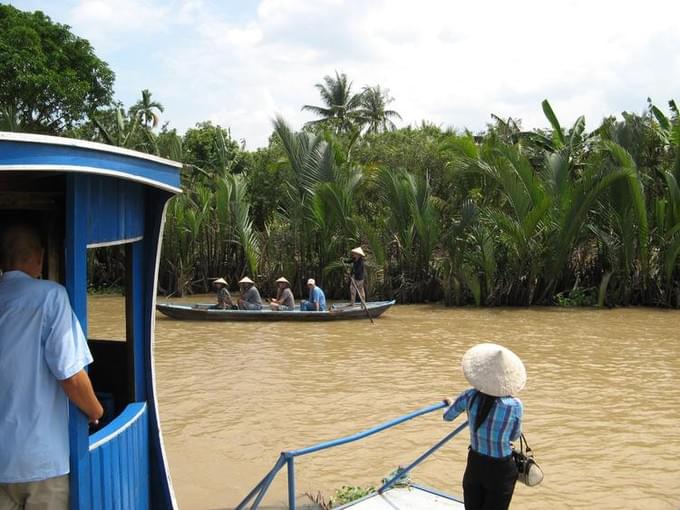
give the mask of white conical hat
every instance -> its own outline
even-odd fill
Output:
[[[286,278],[282,276],[276,280],[276,283],[285,283],[290,285],[290,283]]]
[[[252,284],[256,283],[248,277],[247,276],[239,280],[239,284],[247,283]]]
[[[219,278],[215,280],[214,279],[213,284],[222,284],[227,285],[227,281],[223,278]]]
[[[362,248],[363,247],[358,247],[351,250],[351,253],[354,253],[360,255],[361,257],[365,257],[366,256]]]
[[[470,348],[464,355],[462,361],[462,369],[466,378],[474,388],[488,395],[498,397],[516,394],[524,387],[527,379],[526,369],[518,356],[508,349],[500,345],[489,343],[483,343]]]
[[[307,281],[307,285],[315,285],[315,280],[313,278],[309,278]]]

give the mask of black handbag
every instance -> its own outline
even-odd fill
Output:
[[[513,457],[517,466],[518,474],[518,481],[530,487],[536,486],[542,482],[544,475],[541,469],[534,459],[533,451],[529,446],[523,433],[520,437],[520,446],[519,450],[513,448]]]

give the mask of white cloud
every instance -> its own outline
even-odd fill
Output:
[[[45,1],[42,9],[57,20],[71,24],[75,32],[91,40],[101,58],[110,62],[117,74],[117,89],[126,102],[142,88],[149,88],[166,107],[166,119],[182,130],[206,118],[230,127],[235,138],[245,138],[250,148],[265,144],[271,131],[271,119],[280,112],[297,128],[312,116],[299,110],[303,104],[318,104],[319,98],[313,85],[336,70],[348,73],[358,91],[363,84],[381,84],[397,99],[391,106],[401,113],[405,124],[429,120],[438,124],[482,129],[492,114],[522,118],[525,127],[546,126],[539,102],[547,97],[565,126],[584,113],[591,129],[604,117],[624,109],[641,111],[648,95],[661,105],[675,93],[674,86],[680,77],[680,58],[677,54],[680,36],[676,28],[680,5],[674,1],[648,0],[642,7],[639,2],[571,0],[559,3],[534,0],[481,0],[463,3],[446,0],[399,1],[327,0],[261,0],[256,7],[246,0],[223,3],[216,0],[79,0],[62,20],[49,10],[52,4]]]
[[[123,49],[131,52],[144,50],[139,47],[139,43],[165,31],[169,18],[177,15],[166,2],[156,2],[152,0],[80,0],[70,12],[69,24],[73,25],[78,35],[89,40],[98,51],[110,52]]]

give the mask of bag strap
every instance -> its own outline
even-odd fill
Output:
[[[520,439],[520,447],[521,451],[525,451],[525,449],[527,453],[532,452],[532,450],[528,444],[528,443],[524,434],[522,433],[521,432]]]

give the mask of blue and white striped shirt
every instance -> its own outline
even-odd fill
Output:
[[[521,424],[523,413],[523,405],[519,399],[511,396],[497,398],[487,417],[477,430],[474,430],[477,413],[481,402],[481,398],[472,399],[478,392],[475,388],[470,388],[459,395],[453,404],[448,408],[443,417],[447,421],[452,421],[462,412],[467,410],[471,440],[471,446],[473,450],[481,454],[497,458],[505,457],[512,454],[510,441],[517,440],[521,433]]]

